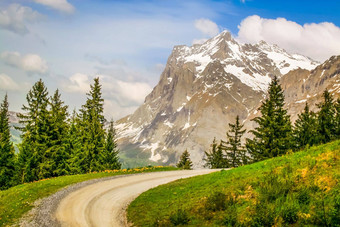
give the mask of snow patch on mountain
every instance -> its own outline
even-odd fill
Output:
[[[227,31],[225,31],[201,45],[193,45],[192,47],[182,46],[177,46],[175,49],[179,52],[179,56],[176,58],[177,62],[186,63],[193,62],[195,65],[197,79],[202,78],[202,73],[211,62],[217,60],[226,65],[225,67],[225,71],[234,75],[240,79],[245,84],[258,91],[266,91],[271,79],[267,74],[261,74],[257,71],[264,68],[260,65],[253,63],[260,58],[261,54],[265,54],[267,58],[271,60],[273,65],[277,67],[281,74],[283,75],[294,69],[301,68],[310,70],[316,67],[319,63],[312,60],[304,56],[296,54],[291,55],[276,45],[271,45],[263,41],[253,46],[258,48],[257,50],[244,52],[245,47],[250,44],[242,44],[235,41]],[[228,53],[219,57],[214,57],[215,54],[219,52],[222,47],[227,47]],[[249,65],[245,64],[246,61]]]

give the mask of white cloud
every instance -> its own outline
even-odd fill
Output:
[[[118,88],[121,95],[123,97],[128,100],[133,101],[133,102],[142,104],[146,96],[150,93],[152,89],[151,86],[146,83],[136,82],[131,82],[117,81]]]
[[[7,91],[20,91],[29,87],[29,84],[25,83],[19,84],[15,82],[12,78],[5,74],[1,73],[0,76],[0,90]]]
[[[71,92],[76,92],[85,93],[89,91],[90,87],[90,83],[89,78],[87,75],[80,73],[76,73],[70,77],[68,82],[65,82],[64,87],[66,91]]]
[[[238,40],[239,39],[244,42],[255,43],[263,40],[269,43],[276,44],[281,47],[292,53],[299,53],[317,60],[323,61],[334,55],[340,55],[340,28],[329,22],[317,23],[319,24],[314,23],[301,25],[295,22],[286,20],[285,18],[269,19],[262,18],[256,15],[252,15],[244,19],[239,26]]]
[[[69,13],[70,14],[74,12],[74,7],[66,0],[34,0],[36,3],[44,5],[51,8],[65,13]]]
[[[218,34],[219,33],[219,29],[217,25],[217,24],[210,20],[208,19],[203,18],[196,20],[194,26],[205,35],[212,37]]]
[[[0,28],[8,30],[21,35],[27,34],[29,31],[26,25],[26,23],[32,23],[36,22],[43,17],[42,16],[42,15],[28,7],[22,6],[18,4],[10,4],[7,9],[1,10],[0,11]]]
[[[21,55],[19,52],[4,52],[2,53],[1,53],[0,57],[3,61],[6,64],[14,67],[19,68],[29,73],[34,73],[43,74],[47,73],[48,69],[47,62],[38,55],[34,54]]]
[[[125,116],[132,113],[135,110],[143,103],[146,96],[151,92],[152,88],[149,84],[143,82],[131,81],[123,81],[112,76],[104,75],[89,76],[85,74],[80,73],[76,73],[67,80],[62,82],[62,87],[65,91],[75,93],[79,93],[84,95],[88,92],[90,88],[90,84],[93,84],[93,78],[99,77],[102,88],[102,93],[104,100],[104,113],[107,119],[111,119],[112,118],[117,119]]]

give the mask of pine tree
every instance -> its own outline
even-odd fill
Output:
[[[13,144],[10,140],[10,130],[9,121],[8,108],[9,106],[7,98],[7,93],[0,108],[0,190],[7,189],[15,184],[15,156]]]
[[[290,119],[288,114],[287,116],[287,111],[283,108],[284,104],[284,95],[281,87],[276,76],[272,81],[269,86],[268,94],[268,98],[264,101],[259,109],[261,112],[262,116],[254,119],[258,126],[250,132],[254,135],[254,139],[247,139],[246,147],[248,151],[253,157],[253,161],[259,161],[264,159],[278,156],[283,154],[293,146],[291,141],[292,135],[292,129]]]
[[[338,139],[340,138],[340,98],[338,98],[335,104],[336,115],[335,116],[335,134]]]
[[[335,109],[332,96],[326,89],[323,94],[323,98],[324,98],[323,102],[317,104],[318,109],[319,107],[318,118],[318,141],[321,143],[326,143],[330,141],[335,137],[336,125],[334,118],[335,118]]]
[[[20,118],[19,123],[23,125],[23,127],[19,128],[22,132],[22,142],[19,147],[18,166],[19,176],[21,182],[28,182],[45,178],[51,176],[51,163],[48,161],[51,155],[48,151],[48,142],[49,137],[48,133],[49,129],[49,113],[47,108],[49,103],[47,90],[41,78],[32,88],[28,93],[26,97],[27,105],[23,105],[22,110],[26,113],[17,115]]]
[[[99,83],[99,78],[94,78],[94,84],[90,86],[91,88],[90,92],[87,94],[88,98],[85,104],[80,111],[80,127],[82,135],[82,150],[79,154],[78,158],[83,164],[78,166],[81,166],[83,172],[90,172],[103,170],[100,159],[105,147],[105,134],[104,125],[105,119],[103,115],[103,103],[104,101],[101,96],[101,86]]]
[[[107,135],[106,136],[105,148],[102,157],[103,157],[103,161],[102,161],[104,169],[109,169],[111,170],[116,169],[120,169],[121,167],[121,162],[120,164],[118,155],[119,151],[117,147],[116,137],[116,133],[114,127],[113,121],[111,121],[110,124]]]
[[[76,174],[86,172],[82,167],[83,167],[84,163],[83,161],[84,159],[82,147],[82,137],[80,123],[80,119],[76,111],[74,110],[72,115],[70,119],[70,122],[67,139],[68,137],[67,144],[67,150],[69,150],[70,156],[68,160],[68,164],[70,167],[70,173],[72,174]]]
[[[192,163],[190,159],[190,155],[188,151],[186,149],[181,156],[179,162],[178,161],[177,166],[178,168],[187,169],[192,169]]]
[[[69,149],[67,149],[67,140],[68,124],[67,120],[68,114],[67,110],[68,106],[63,104],[65,103],[60,99],[61,96],[58,89],[50,99],[50,104],[51,106],[49,120],[50,124],[49,133],[49,150],[51,154],[52,170],[52,176],[58,176],[65,175],[69,173],[69,167],[67,161],[70,155],[69,153]]]
[[[235,124],[229,124],[229,132],[227,132],[227,142],[223,142],[224,145],[223,148],[226,152],[227,159],[230,164],[231,167],[236,167],[242,164],[246,164],[247,162],[247,158],[245,150],[241,143],[241,139],[246,130],[242,130],[244,124],[240,124],[239,120],[239,116],[237,115],[236,119]]]
[[[317,129],[316,125],[317,125],[316,117],[315,113],[309,110],[309,107],[307,102],[304,109],[304,113],[298,114],[298,118],[295,123],[295,125],[293,131],[294,143],[294,147],[298,149],[304,148],[307,145],[311,146],[315,144],[316,144],[316,140],[315,136],[317,133]]]
[[[205,156],[204,161],[206,162],[205,165],[205,166],[213,169],[216,168],[226,168],[228,167],[225,159],[223,153],[222,147],[221,143],[219,146],[216,142],[216,138],[214,138],[213,142],[211,145],[211,150],[205,152]]]

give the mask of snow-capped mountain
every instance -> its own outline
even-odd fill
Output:
[[[190,47],[186,46],[176,46],[169,57],[165,68],[157,85],[146,98],[144,103],[132,114],[122,119],[117,122],[118,140],[123,158],[138,158],[148,162],[174,163],[186,148],[190,152],[191,158],[196,165],[201,165],[204,151],[208,149],[214,137],[218,139],[225,138],[225,134],[228,129],[228,123],[232,123],[239,114],[241,121],[247,121],[249,117],[255,114],[260,101],[264,99],[268,85],[274,75],[281,76],[291,71],[301,68],[308,71],[314,69],[319,63],[301,55],[289,53],[275,45],[270,45],[263,41],[255,45],[247,44],[242,44],[233,39],[230,33],[225,31],[202,44],[197,44]],[[247,123],[248,129],[252,127],[251,123]]]

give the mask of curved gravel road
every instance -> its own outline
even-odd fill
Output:
[[[89,185],[72,192],[62,199],[56,211],[55,216],[58,222],[63,226],[79,226],[83,227],[90,226],[99,226],[101,227],[112,226],[116,227],[121,226],[127,226],[125,211],[129,203],[135,199],[141,193],[151,188],[182,178],[192,177],[193,176],[207,174],[218,170],[205,169],[203,170],[187,170],[163,172],[156,172],[145,174],[138,174],[96,183]]]

